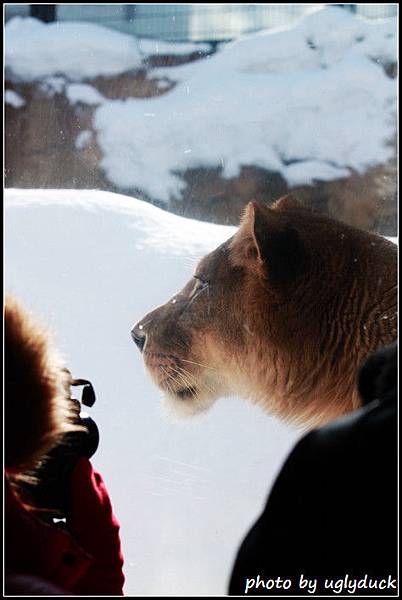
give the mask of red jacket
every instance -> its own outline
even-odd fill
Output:
[[[93,470],[89,461],[83,458],[79,460],[72,474],[71,487],[71,508],[67,531],[56,525],[48,525],[23,506],[6,478],[5,485],[5,563],[6,571],[5,590],[7,594],[34,595],[97,595],[122,595],[124,579],[122,570],[123,562],[120,545],[119,532],[119,525],[113,514],[109,497],[101,476]]]

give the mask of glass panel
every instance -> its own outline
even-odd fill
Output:
[[[105,477],[119,521],[125,558],[126,594],[226,594],[230,569],[240,541],[261,510],[278,471],[303,430],[274,416],[271,404],[265,412],[243,398],[249,391],[244,389],[217,401],[202,417],[174,422],[165,416],[159,388],[144,369],[143,358],[129,335],[134,323],[167,301],[177,303],[176,293],[191,278],[198,260],[233,236],[250,200],[269,208],[280,197],[290,192],[307,208],[363,231],[394,239],[397,233],[397,5],[253,4],[75,4],[42,5],[11,4],[5,5],[5,104],[6,286],[55,331],[56,341],[75,377],[86,377],[94,383],[98,399],[91,412],[101,431],[101,443],[92,461]],[[177,378],[187,384],[180,391],[191,395],[193,368],[206,365],[190,359]],[[340,278],[354,266],[355,255],[342,267],[327,270]],[[212,291],[202,282],[189,286],[197,299]],[[254,334],[245,319],[236,347]],[[235,293],[225,311],[234,319],[238,298]],[[170,344],[179,322],[176,318],[164,338]],[[305,322],[292,324],[290,315],[285,324],[303,332]],[[302,338],[299,356],[306,356],[308,345]],[[318,293],[326,289],[320,280],[313,281]],[[346,308],[344,331],[352,327]],[[227,385],[236,378],[237,371],[225,377]],[[208,352],[209,337],[204,339],[201,351]]]

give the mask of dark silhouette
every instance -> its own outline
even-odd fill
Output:
[[[299,589],[300,576],[317,579],[317,594],[334,594],[333,589],[325,589],[325,580],[348,578],[344,585],[352,585],[354,578],[361,582],[355,593],[361,595],[396,594],[397,551],[397,349],[395,344],[372,355],[360,370],[358,386],[365,405],[360,409],[319,429],[313,431],[301,439],[288,458],[274,485],[264,512],[246,536],[237,555],[230,581],[229,594],[243,595],[249,578],[247,594],[276,595],[309,595],[307,589]],[[279,577],[292,579],[291,589],[266,589],[261,582]],[[370,579],[378,585],[369,589]]]

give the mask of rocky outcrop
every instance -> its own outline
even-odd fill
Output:
[[[396,235],[397,209],[397,197],[396,186],[397,176],[396,157],[386,164],[370,168],[363,174],[353,173],[348,177],[331,181],[317,181],[314,185],[290,187],[280,174],[250,165],[244,165],[237,177],[227,179],[222,176],[222,168],[194,168],[178,173],[185,185],[180,197],[171,197],[169,209],[178,214],[218,223],[237,224],[245,204],[252,199],[269,203],[290,191],[306,206],[355,226],[387,235]],[[50,93],[41,83],[24,84],[6,81],[6,88],[17,92],[25,101],[23,108],[6,103],[5,124],[5,181],[7,187],[46,188],[82,188],[101,189],[129,194],[160,205],[159,198],[148,198],[141,189],[119,189],[107,179],[99,165],[102,157],[93,127],[93,115],[96,107],[79,102],[72,104],[66,96],[63,87]],[[152,70],[143,69],[113,77],[99,77],[88,82],[106,98],[117,99],[154,97],[168,92],[176,84],[167,77],[162,78],[152,77]]]

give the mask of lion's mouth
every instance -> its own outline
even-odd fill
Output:
[[[173,388],[171,381],[166,381],[166,380],[159,383],[160,387],[166,392],[170,395],[172,395],[184,400],[193,398],[198,395],[198,390],[196,386],[192,385],[193,386],[184,387],[176,389]]]
[[[197,389],[194,385],[189,387],[180,389],[175,391],[175,393],[179,398],[184,399],[192,398],[197,395]]]
[[[168,362],[164,364],[160,364],[161,355],[152,354],[148,352],[145,356],[145,363],[158,386],[169,396],[177,398],[182,400],[186,400],[199,397],[200,389],[195,375],[180,367],[176,360],[173,365]],[[153,364],[153,359],[155,355],[159,362]]]

